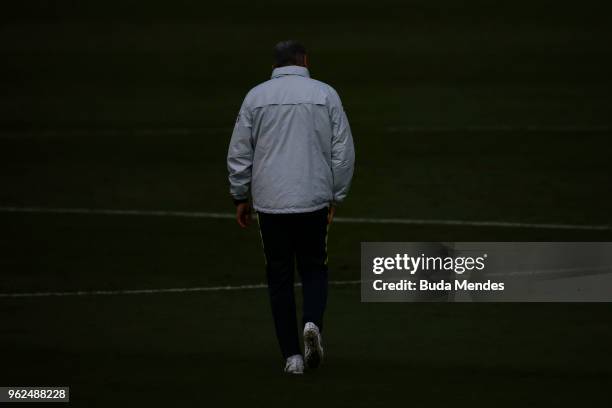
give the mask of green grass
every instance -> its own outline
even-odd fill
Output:
[[[611,309],[605,305],[360,304],[358,289],[332,288],[325,339],[329,358],[321,369],[302,378],[285,378],[280,370],[282,363],[274,343],[265,290],[200,294],[3,300],[2,320],[19,315],[22,325],[3,326],[3,342],[13,341],[10,356],[0,377],[7,384],[71,384],[74,405],[92,406],[125,405],[164,405],[173,400],[183,405],[201,404],[295,406],[311,406],[311,398],[323,403],[362,406],[402,403],[445,405],[449,403],[504,406],[535,405],[571,406],[586,400],[601,407],[607,399],[604,390],[610,379],[608,344],[612,339],[607,321]]]
[[[51,8],[42,0],[8,6],[0,18],[0,206],[30,206],[231,212],[224,158],[235,116],[247,89],[270,76],[269,50],[276,41],[295,36],[311,48],[312,76],[332,84],[341,94],[356,139],[357,165],[352,191],[339,216],[611,225],[612,115],[609,11],[596,0],[567,5],[543,0],[505,3],[434,1],[325,2],[317,0],[301,6],[277,1],[209,4],[205,2],[60,2]],[[265,290],[126,296],[0,299],[0,347],[3,351],[0,385],[71,385],[73,406],[196,405],[311,406],[308,398],[339,406],[421,405],[572,406],[605,406],[611,376],[609,304],[361,304],[358,287],[331,287],[325,337],[328,359],[320,371],[296,379],[283,376]],[[241,231],[232,220],[1,213],[0,221],[0,292],[61,291],[235,285],[264,281],[263,260],[257,228]],[[334,224],[329,237],[331,279],[359,280],[359,250],[361,241],[611,241],[612,231]]]
[[[401,131],[386,132],[382,129],[354,126],[357,162],[351,198],[340,211],[342,215],[353,216],[516,221],[550,223],[611,224],[612,191],[609,187],[611,168],[609,158],[610,132],[448,131],[441,132]],[[231,211],[225,160],[231,129],[211,131],[203,128],[201,134],[187,135],[178,133],[109,135],[103,132],[89,134],[85,131],[55,135],[7,132],[0,139],[1,146],[0,157],[7,171],[0,174],[0,180],[5,187],[0,192],[0,201],[5,205],[219,211]]]

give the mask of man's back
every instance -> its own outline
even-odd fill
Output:
[[[350,186],[354,156],[353,144],[349,126],[338,95],[330,86],[310,78],[307,68],[298,66],[286,66],[275,69],[271,79],[253,88],[247,95],[241,108],[228,153],[228,167],[230,171],[231,192],[235,199],[246,198],[250,187],[255,209],[266,213],[293,213],[315,211],[335,202],[341,202]]]

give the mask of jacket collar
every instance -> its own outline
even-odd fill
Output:
[[[310,77],[308,69],[304,67],[300,66],[296,66],[287,66],[275,68],[272,73],[272,78],[276,78],[281,76],[290,75],[296,75],[306,77]]]

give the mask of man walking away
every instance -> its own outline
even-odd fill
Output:
[[[328,291],[327,246],[327,228],[335,213],[335,207],[345,199],[352,179],[354,163],[354,149],[351,131],[338,94],[331,86],[310,78],[306,50],[302,45],[294,41],[282,41],[274,47],[274,68],[271,79],[253,88],[245,97],[236,122],[229,147],[227,162],[229,171],[230,191],[237,208],[237,221],[243,229],[251,223],[250,195],[258,218],[265,256],[268,287],[276,333],[282,354],[286,361],[285,372],[302,375],[304,368],[316,368],[324,358],[321,336]],[[303,317],[304,359],[301,353],[297,325],[294,291],[295,263],[301,279],[303,295]]]

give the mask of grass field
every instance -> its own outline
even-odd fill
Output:
[[[52,8],[41,0],[12,5],[0,16],[0,188],[0,207],[22,207],[231,212],[224,158],[235,116],[246,91],[270,75],[269,50],[278,39],[299,38],[311,49],[312,76],[334,85],[342,97],[356,138],[357,166],[351,194],[337,216],[612,226],[612,91],[609,13],[604,2],[560,3],[541,0],[503,3],[434,1],[314,2],[300,5],[277,1],[260,3],[241,1],[222,4],[199,2],[59,2]],[[361,304],[358,285],[332,286],[324,336],[329,358],[320,371],[297,378],[283,377],[265,289],[164,294],[0,298],[0,385],[70,385],[73,406],[313,406],[387,406],[401,402],[418,406],[462,405],[529,406],[607,406],[612,375],[610,304]],[[254,284],[264,281],[263,258],[257,227],[242,231],[229,219],[0,212],[0,293],[177,288]],[[359,279],[359,250],[361,241],[612,241],[612,229],[597,230],[339,223],[331,226],[329,242],[331,279],[339,281]]]

